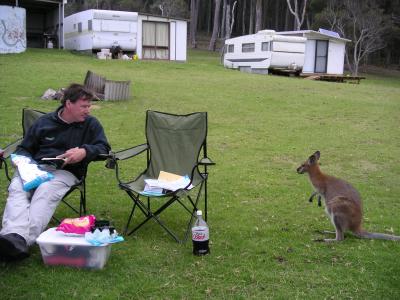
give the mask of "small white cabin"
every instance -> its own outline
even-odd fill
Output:
[[[139,13],[138,24],[137,53],[139,58],[144,59],[160,59],[182,61],[187,61],[187,21],[182,19],[163,17]]]
[[[306,38],[302,37],[283,36],[277,34],[272,30],[262,30],[255,34],[247,35],[225,40],[224,66],[228,68],[238,69],[247,72],[263,74],[268,74],[268,70],[277,68],[282,69],[300,70],[303,66],[305,49]]]
[[[352,42],[349,39],[342,38],[335,32],[322,29],[318,31],[308,30],[278,32],[277,34],[289,37],[302,37],[307,38],[304,62],[302,73],[305,74],[320,74],[343,75],[344,71],[344,65],[345,47],[347,42]]]
[[[103,10],[95,10],[93,9],[80,12],[69,16],[64,19],[65,48],[75,50],[100,50],[104,48],[110,48],[117,45],[121,47],[123,51],[135,52],[140,59],[154,59],[186,61],[187,55],[187,46],[186,42],[187,30],[187,21],[184,20],[153,16],[134,12]]]

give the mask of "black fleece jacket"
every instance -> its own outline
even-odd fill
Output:
[[[41,159],[47,157],[54,157],[62,154],[68,150],[75,147],[84,148],[86,151],[86,156],[84,160],[75,164],[68,164],[63,168],[74,174],[77,178],[81,178],[84,174],[87,164],[91,161],[96,159],[99,154],[108,154],[111,148],[104,133],[103,128],[98,120],[94,116],[89,116],[82,122],[68,124],[59,118],[58,113],[63,107],[59,107],[56,111],[41,116],[31,127],[26,134],[22,142],[18,147],[16,153],[30,157],[38,163],[42,163]]]

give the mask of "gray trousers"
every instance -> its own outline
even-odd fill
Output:
[[[23,236],[29,246],[33,245],[38,237],[46,228],[57,206],[62,199],[64,195],[68,192],[72,185],[76,184],[79,180],[71,173],[64,170],[54,170],[49,170],[55,177],[49,181],[43,183],[33,191],[25,192],[23,189],[22,181],[17,171],[10,184],[8,190],[8,197],[2,220],[2,227],[0,234],[16,233]]]

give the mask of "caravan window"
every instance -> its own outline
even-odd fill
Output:
[[[228,52],[229,53],[233,53],[234,51],[234,46],[235,45],[232,44],[228,45],[227,53]]]
[[[92,31],[92,20],[88,20],[88,30],[91,31]]]
[[[242,52],[254,52],[255,50],[255,44],[253,43],[245,43],[243,44],[242,45]]]
[[[261,49],[263,51],[270,51],[270,43],[268,42],[262,42]]]
[[[80,21],[78,24],[78,32],[82,32],[82,24]]]

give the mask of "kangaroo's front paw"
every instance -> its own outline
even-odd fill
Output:
[[[317,239],[313,239],[314,242],[324,242],[324,239],[318,238]]]
[[[324,239],[323,241],[327,243],[331,243],[339,241],[336,239]]]

